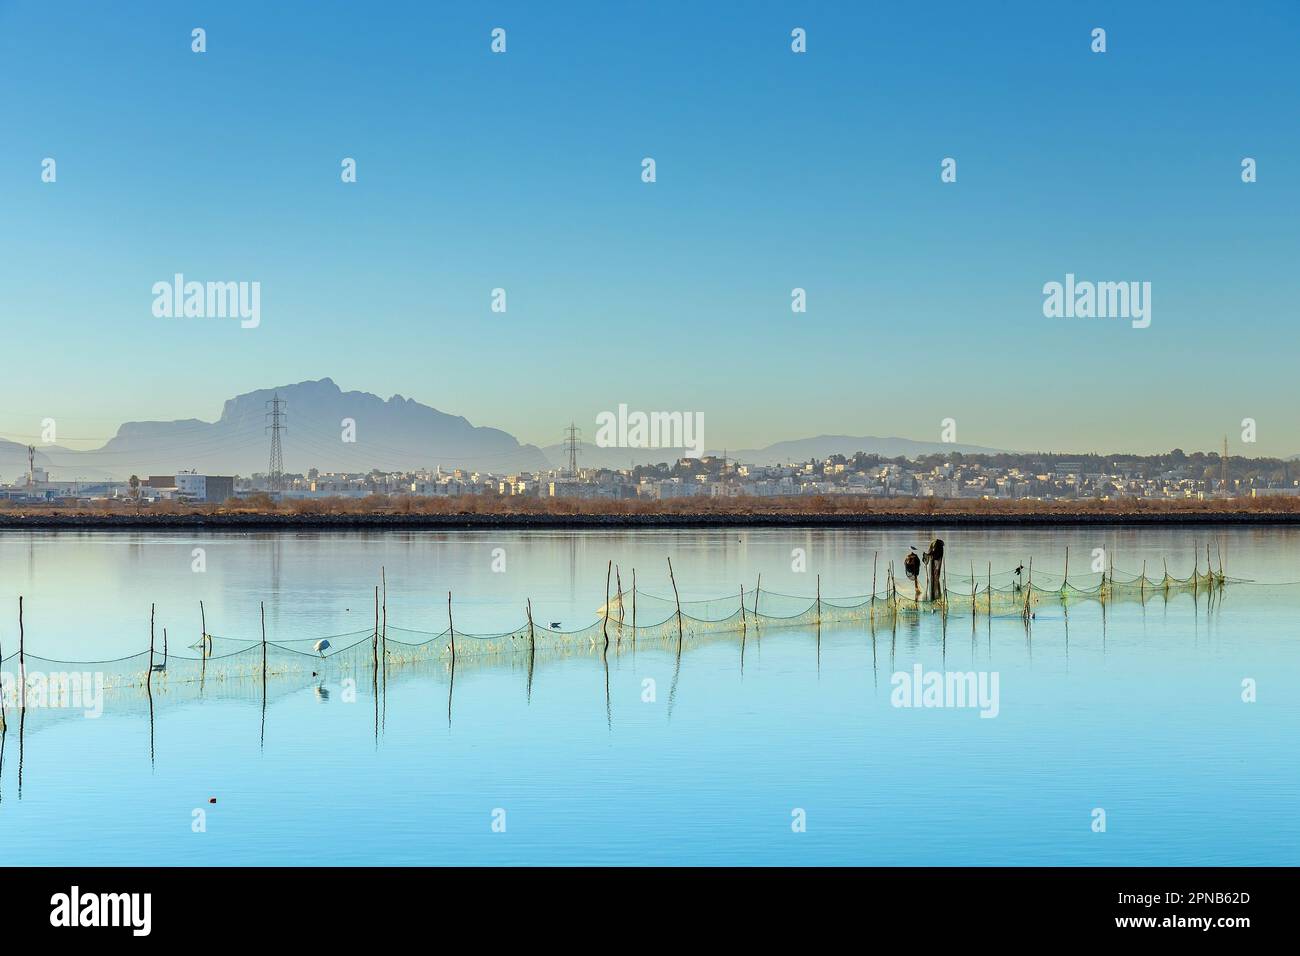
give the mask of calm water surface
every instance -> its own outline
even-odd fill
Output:
[[[198,640],[200,599],[211,633],[256,639],[261,601],[273,642],[368,629],[381,565],[387,573],[389,623],[436,632],[445,626],[447,590],[454,592],[457,631],[498,632],[519,626],[529,597],[537,620],[573,629],[595,621],[611,559],[647,593],[671,595],[665,558],[671,557],[684,601],[732,595],[762,574],[764,589],[812,597],[818,574],[826,598],[869,593],[875,552],[883,563],[940,534],[948,543],[950,585],[969,587],[969,566],[1005,585],[1008,569],[1033,556],[1036,582],[1059,582],[1069,545],[1072,583],[1089,584],[1093,548],[1105,548],[1119,572],[1186,575],[1211,552],[1238,579],[1212,607],[1188,594],[1100,604],[1041,605],[1029,633],[1017,617],[933,616],[889,627],[772,628],[748,639],[742,672],[739,635],[691,643],[679,659],[670,647],[615,648],[604,663],[598,651],[538,655],[530,686],[524,660],[463,662],[452,685],[443,665],[394,669],[378,704],[365,681],[353,700],[339,681],[272,680],[263,714],[260,682],[234,682],[203,694],[177,685],[155,694],[153,722],[138,690],[108,692],[100,720],[66,712],[30,711],[23,729],[10,711],[0,774],[0,864],[415,864],[419,863],[820,864],[1300,864],[1300,778],[1293,750],[1300,725],[1300,534],[1281,529],[951,531],[938,526],[907,532],[766,531],[298,534],[0,533],[0,641],[6,656],[17,646],[17,595],[24,595],[27,652],[65,661],[110,660],[147,648],[150,603],[179,647]],[[925,668],[998,673],[999,716],[982,720],[974,709],[892,707],[891,674]],[[1106,810],[1106,832],[1092,832],[1093,808]],[[1257,681],[1257,702],[1242,702],[1245,678]],[[206,811],[206,832],[192,832],[193,810]],[[791,830],[794,810],[806,813],[806,833]],[[495,810],[505,810],[505,833],[492,830]]]

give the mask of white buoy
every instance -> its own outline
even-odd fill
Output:
[[[323,658],[324,654],[324,651],[330,648],[331,644],[327,639],[323,639],[316,642],[313,646],[313,650],[320,654]]]

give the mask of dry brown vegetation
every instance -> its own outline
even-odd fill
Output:
[[[1037,501],[1033,500],[906,498],[879,499],[851,496],[687,498],[658,501],[471,495],[450,498],[376,495],[362,498],[291,499],[278,502],[263,494],[243,499],[231,499],[221,505],[162,502],[146,506],[122,502],[102,502],[89,506],[0,503],[0,517],[39,516],[97,516],[272,515],[280,518],[345,515],[438,516],[659,516],[706,517],[710,516],[891,515],[1003,515],[1125,515],[1300,514],[1300,497],[1159,500],[1131,498]]]

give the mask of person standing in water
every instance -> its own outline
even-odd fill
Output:
[[[920,597],[919,575],[921,564],[921,559],[913,546],[904,560],[904,568],[907,578],[913,581],[915,589],[915,598],[919,603]]]
[[[938,600],[943,596],[942,573],[942,567],[944,551],[944,543],[942,539],[937,538],[932,540],[931,544],[922,559],[928,567],[927,599],[933,601]]]

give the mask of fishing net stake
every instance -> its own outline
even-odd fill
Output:
[[[264,600],[260,604],[261,635],[263,695],[265,697],[267,670],[267,647],[265,625],[265,617]]]
[[[452,666],[454,667],[456,656],[456,651],[454,633],[454,627],[452,615],[452,593],[449,589],[448,596],[448,613],[449,625],[448,629],[450,640]]]
[[[610,598],[609,588],[610,582],[610,575],[612,567],[612,559],[607,564],[607,575],[605,589],[604,617],[602,626],[602,630],[604,642],[604,650],[607,651],[609,642],[608,635],[609,610]]]
[[[155,605],[151,603],[150,626],[150,640],[148,669],[146,675],[146,687],[149,688],[151,684],[151,676],[153,671],[154,649],[154,629]],[[20,601],[20,610],[21,608],[21,599]]]
[[[201,665],[201,686],[205,680],[208,643],[206,628],[204,605],[202,599],[200,602],[201,626],[201,639],[200,643]]]
[[[20,695],[20,709],[25,712],[26,683],[25,678],[25,633],[23,615],[23,597],[19,595],[19,628],[20,632],[19,651],[19,661],[20,681],[19,685]]]
[[[621,582],[621,575],[619,567],[615,566],[614,573],[617,593],[617,597],[619,604],[619,616],[618,623],[620,628],[619,635],[619,639],[621,642],[621,630],[625,617],[625,612]]]
[[[673,587],[676,604],[676,614],[679,634],[678,651],[680,653],[683,638],[682,615],[679,595],[671,563],[671,557],[667,561],[670,574],[670,580]]]
[[[872,582],[871,605],[873,609],[876,598],[877,568],[879,551],[878,550],[874,552],[873,559],[873,577]]]

